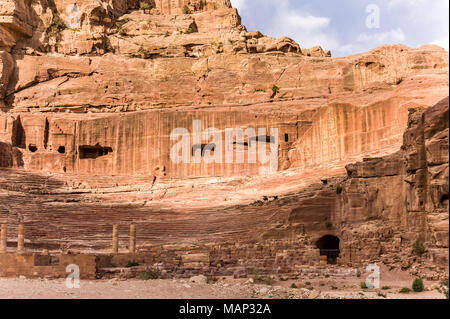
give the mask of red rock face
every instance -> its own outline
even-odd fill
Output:
[[[137,223],[138,248],[152,255],[151,262],[159,262],[154,255],[166,254],[169,266],[184,258],[181,266],[203,263],[219,267],[227,259],[235,271],[268,258],[268,269],[275,265],[293,270],[296,265],[320,262],[320,246],[334,241],[324,235],[339,237],[340,264],[358,264],[375,258],[387,263],[411,265],[414,261],[409,248],[418,237],[429,246],[427,258],[441,267],[449,261],[443,257],[448,250],[448,131],[448,105],[445,101],[433,106],[448,95],[448,52],[433,45],[414,49],[399,45],[383,46],[366,53],[336,59],[320,47],[306,48],[286,37],[275,39],[254,31],[247,31],[229,1],[152,1],[140,9],[140,1],[28,1],[12,0],[0,3],[0,221],[9,223],[13,235],[18,222],[26,223],[28,249],[77,248],[82,251],[104,251],[109,249],[112,224],[119,224],[123,233],[131,222]],[[176,141],[169,138],[176,127],[192,132],[194,120],[200,121],[203,129],[215,127],[220,134],[213,154],[225,156],[225,131],[229,128],[266,128],[266,137],[278,139],[277,171],[267,175],[267,164],[248,163],[251,141],[259,136],[245,136],[242,145],[244,162],[174,163],[169,156]],[[191,139],[188,154],[191,159],[196,144],[202,150],[212,139]],[[346,165],[370,157],[375,158],[347,166],[348,178],[343,177]],[[189,251],[199,258],[194,261],[185,256]],[[271,128],[279,129],[277,134],[269,133]]]

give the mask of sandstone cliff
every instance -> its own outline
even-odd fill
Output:
[[[25,222],[28,231],[26,245],[30,249],[105,251],[109,249],[112,223],[119,224],[122,236],[130,223],[137,223],[139,247],[153,263],[163,261],[175,272],[191,266],[216,270],[227,264],[231,273],[255,266],[290,271],[300,265],[318,263],[324,246],[337,238],[340,264],[353,265],[376,260],[404,269],[433,262],[438,277],[443,273],[448,251],[448,127],[448,100],[432,107],[448,95],[448,52],[437,46],[424,46],[415,49],[400,45],[381,46],[369,52],[341,58],[331,58],[331,53],[318,47],[308,49],[286,37],[275,39],[245,28],[238,13],[227,0],[107,0],[5,0],[0,5],[0,223],[7,222],[12,227],[7,239],[11,247],[18,223]],[[203,128],[216,127],[222,134],[228,127],[279,129],[278,173],[266,176],[263,165],[246,163],[203,163],[175,164],[169,159],[171,130],[181,127],[193,131],[193,120],[200,120]],[[419,238],[428,249],[423,259],[412,256],[411,244]],[[246,148],[255,136],[246,136]]]

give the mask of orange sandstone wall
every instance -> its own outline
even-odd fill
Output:
[[[0,139],[5,145],[9,143],[22,154],[25,169],[61,172],[71,172],[87,174],[124,175],[138,175],[143,174],[176,177],[203,176],[258,175],[261,168],[269,165],[260,163],[252,164],[248,162],[249,136],[244,137],[244,163],[225,163],[225,129],[253,128],[258,135],[258,128],[266,128],[266,136],[270,136],[270,128],[277,128],[279,145],[279,165],[286,167],[287,154],[290,146],[298,137],[298,117],[265,113],[234,111],[227,108],[225,117],[224,111],[145,111],[112,116],[99,115],[86,119],[78,115],[64,116],[56,114],[47,116],[43,114],[36,115],[24,114],[12,116],[0,115]],[[203,133],[207,128],[216,128],[222,135],[222,163],[193,163],[192,149],[189,150],[191,163],[172,163],[170,156],[171,149],[179,140],[170,141],[171,131],[177,128],[187,129],[191,134],[190,148],[194,145],[193,136],[193,120],[201,120]],[[204,138],[201,143],[205,145],[213,141],[212,136],[209,140]],[[90,149],[98,154],[84,155]],[[238,147],[233,145],[234,153]]]
[[[392,99],[364,107],[359,107],[348,104],[334,104],[321,108],[313,118],[311,128],[301,136],[289,156],[294,167],[300,167],[304,168],[321,165],[328,165],[332,162],[348,161],[372,155],[382,156],[396,151],[401,146],[403,133],[406,128],[408,115],[407,106],[399,104],[397,99]]]

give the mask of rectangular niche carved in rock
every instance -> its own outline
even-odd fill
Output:
[[[98,144],[94,146],[85,145],[79,146],[79,158],[82,159],[94,159],[99,157],[108,155],[109,153],[113,152],[112,148],[110,147],[103,147]]]

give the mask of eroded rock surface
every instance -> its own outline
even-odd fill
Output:
[[[329,261],[352,267],[375,261],[423,275],[442,277],[448,263],[448,104],[448,70],[448,52],[438,46],[424,46],[415,49],[400,45],[381,46],[367,53],[337,58],[318,46],[309,49],[287,37],[277,39],[246,29],[230,1],[190,1],[82,0],[5,0],[0,3],[0,221],[8,224],[8,247],[14,247],[17,224],[26,223],[26,249],[104,253],[110,250],[112,224],[118,224],[123,252],[130,223],[137,224],[139,259],[177,275],[220,274],[241,276],[255,267],[267,272],[294,272]],[[177,164],[170,160],[172,130],[181,127],[193,132],[195,120],[200,120],[203,129],[214,127],[221,133],[213,152],[222,155],[226,128],[265,128],[264,140],[278,139],[278,170],[267,176],[267,165],[248,163],[250,143],[262,137],[250,134],[243,143],[244,163],[199,163]],[[411,246],[418,239],[428,248],[421,258],[413,254]],[[116,264],[125,263],[130,256],[116,256]],[[208,141],[205,137],[198,145],[202,151]]]

